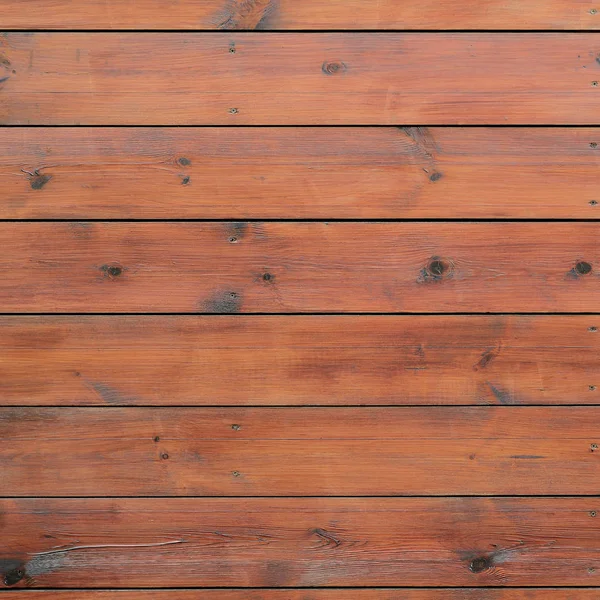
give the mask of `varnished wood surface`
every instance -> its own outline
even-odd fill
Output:
[[[0,124],[182,125],[201,124],[381,125],[448,124],[599,124],[600,81],[599,42],[595,33],[496,33],[264,33],[5,33],[0,39]]]
[[[6,591],[2,593],[2,600],[200,600],[598,600],[600,592],[599,588],[566,588],[544,589],[526,588],[490,589],[480,588],[440,589],[410,589],[406,588],[388,589],[345,589],[300,589],[222,590],[218,589],[186,590],[177,589],[163,590],[114,590],[102,591],[80,590],[59,591],[30,590]]]
[[[319,496],[506,495],[600,494],[600,454],[598,450],[600,407],[485,407],[355,408],[173,408],[5,408],[0,410],[0,464],[2,472],[1,496]]]
[[[597,559],[600,548],[600,519],[589,514],[598,510],[598,498],[412,498],[195,499],[34,499],[2,500],[3,528],[2,573],[18,586],[59,587],[185,587],[442,586],[598,586],[600,579]]]
[[[0,317],[0,405],[87,405],[106,406],[129,405],[368,405],[437,404],[452,405],[489,404],[599,404],[600,382],[597,356],[600,351],[600,319],[593,316],[231,316],[144,316]]]
[[[227,313],[346,312],[595,312],[599,305],[600,224],[594,223],[321,223],[317,222],[187,223],[47,223],[0,223],[0,245],[8,250],[1,257],[0,303],[4,312],[174,312]]]
[[[160,0],[138,0],[134,3],[91,0],[83,4],[74,0],[4,0],[2,8],[2,28],[7,29],[158,29],[262,30],[391,29],[597,29],[600,25],[600,16],[593,2],[585,0],[521,0],[517,2],[504,2],[500,0],[462,0],[458,1],[408,0],[401,2],[393,0],[379,0],[375,3],[355,0],[172,0],[167,3]]]
[[[0,157],[0,218],[87,219],[134,218],[267,219],[530,218],[600,218],[600,130],[593,128],[453,128],[431,127],[339,128],[22,128],[0,129],[0,140],[5,150]]]

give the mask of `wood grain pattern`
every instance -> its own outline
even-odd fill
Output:
[[[387,589],[345,589],[307,589],[295,590],[291,589],[231,590],[213,589],[191,590],[172,589],[166,590],[116,590],[100,591],[82,590],[54,591],[32,590],[4,591],[2,595],[3,600],[171,600],[598,600],[600,590],[596,588],[564,588],[544,589],[526,588],[490,589],[480,588],[440,589],[411,589],[407,588]]]
[[[596,218],[600,216],[600,131],[594,128],[259,128],[106,128],[44,129],[24,127],[0,130],[0,139],[5,150],[0,157],[0,218],[85,219],[135,218],[258,219],[537,218]]]
[[[5,124],[235,125],[388,124],[600,124],[597,107],[600,99],[600,44],[595,33],[570,34],[408,33],[324,33],[320,34],[188,33],[5,33],[0,39],[0,123]]]
[[[0,410],[0,466],[3,474],[0,495],[6,496],[337,496],[480,495],[531,495],[600,494],[599,407],[568,407],[274,408],[245,409],[177,408],[62,408],[5,408]]]
[[[392,312],[561,312],[597,311],[600,288],[600,225],[596,223],[337,223],[294,222],[210,223],[18,223],[0,223],[0,246],[11,249],[0,258],[3,277],[0,286],[0,302],[4,312],[204,312],[208,313],[261,312],[333,312],[337,311]]]
[[[483,404],[599,404],[600,319],[590,316],[493,316],[226,316],[222,316],[0,317],[0,405],[216,405],[402,405],[433,404],[456,405]]]
[[[600,574],[597,564],[600,547],[600,519],[589,515],[598,509],[598,498],[425,498],[403,499],[399,498],[205,499],[145,499],[2,499],[4,556],[1,571],[15,586],[62,587],[205,587],[422,586],[599,586]]]
[[[600,24],[595,4],[589,0],[521,0],[517,2],[503,2],[499,0],[461,0],[457,1],[407,0],[400,2],[393,0],[380,0],[376,3],[351,0],[171,0],[167,3],[160,0],[138,0],[134,3],[89,0],[84,4],[71,0],[3,0],[2,13],[2,28],[7,29],[202,29],[246,30],[404,29],[597,29]]]

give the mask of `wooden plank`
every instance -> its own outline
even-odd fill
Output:
[[[594,128],[401,128],[114,128],[12,128],[0,130],[4,151],[0,158],[0,219],[99,219],[122,218],[266,219],[527,218],[597,218],[600,213],[600,131]]]
[[[4,591],[2,595],[2,600],[139,600],[374,600],[598,600],[600,589],[596,588],[545,588],[541,589],[529,588],[488,589],[482,588],[434,589],[415,589],[407,588],[385,589],[298,589],[224,590],[220,589],[186,590],[177,589],[163,590],[113,590],[103,591],[79,590],[53,591],[33,590]]]
[[[135,125],[350,124],[599,124],[600,63],[597,59],[600,46],[594,33],[571,34],[465,33],[308,33],[302,34],[190,33],[5,33],[0,41],[0,124],[66,124]]]
[[[379,0],[376,4],[353,0],[217,0],[172,0],[167,4],[159,0],[139,0],[133,4],[121,2],[107,4],[104,0],[89,0],[84,4],[71,0],[3,0],[2,25],[3,29],[169,29],[276,30],[379,29],[383,30],[404,29],[595,29],[599,27],[600,16],[594,3],[588,0],[525,0],[509,3],[498,0],[460,0],[455,2],[426,0],[406,0],[400,3],[393,0]]]
[[[234,316],[213,316],[0,317],[0,405],[164,405],[353,405],[598,404],[600,336],[600,319],[586,316],[511,317],[505,316]]]
[[[589,515],[598,509],[598,498],[459,498],[402,498],[200,499],[38,499],[1,500],[3,523],[3,573],[14,586],[60,587],[214,587],[447,586],[599,586],[600,576],[597,560],[600,549],[600,519]]]
[[[0,246],[9,249],[0,260],[3,276],[0,286],[0,304],[4,312],[205,312],[209,313],[260,312],[499,312],[592,312],[598,310],[600,239],[599,223],[348,223],[286,222],[218,223],[20,223],[0,223]]]
[[[600,494],[599,407],[576,407],[274,408],[245,409],[235,408],[5,408],[0,410],[0,464],[3,475],[0,490],[1,496],[320,496],[507,495]]]

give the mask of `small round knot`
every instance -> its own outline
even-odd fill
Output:
[[[435,182],[439,180],[443,177],[442,173],[438,172],[434,172],[429,176],[430,181]]]
[[[123,272],[123,267],[117,264],[110,264],[108,265],[102,265],[101,270],[110,278],[115,278],[121,276]]]
[[[5,574],[3,581],[5,586],[11,586],[15,585],[25,577],[25,573],[23,569],[18,568],[12,570]]]
[[[591,264],[585,261],[580,261],[576,263],[575,268],[577,275],[583,276],[587,275],[592,272],[592,268]]]
[[[179,165],[184,166],[190,166],[191,164],[191,162],[188,158],[184,157],[180,157],[177,161]]]
[[[168,453],[162,453],[161,455],[161,459],[164,460],[170,459],[169,458],[169,457]]]
[[[488,557],[477,557],[470,562],[469,569],[474,573],[480,573],[490,568],[491,563]]]
[[[438,279],[443,277],[449,273],[451,269],[451,264],[447,261],[439,257],[432,257],[426,268],[427,275],[431,276],[430,277]]]
[[[322,66],[322,70],[324,74],[329,75],[333,75],[342,73],[346,71],[347,69],[346,65],[342,62],[338,61],[326,61]]]

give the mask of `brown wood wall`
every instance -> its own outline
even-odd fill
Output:
[[[600,32],[600,6],[584,0],[378,0],[134,0],[4,0],[0,9],[0,385],[0,600],[600,600]]]

